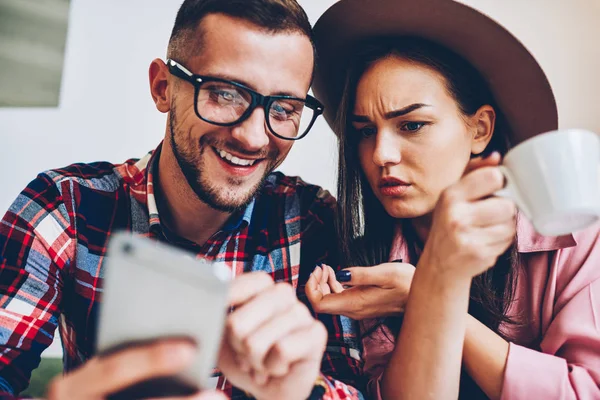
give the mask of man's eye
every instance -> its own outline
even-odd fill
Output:
[[[223,90],[217,90],[213,92],[217,98],[224,100],[228,102],[231,102],[235,100],[237,96],[233,93],[229,91]]]
[[[294,112],[294,108],[292,107],[285,107],[281,104],[279,103],[275,103],[272,105],[272,109],[275,113],[279,114],[283,114],[288,115],[293,113]]]
[[[270,111],[270,115],[275,118],[279,121],[287,121],[295,118],[296,109],[293,105],[283,104],[276,102],[271,105]]]

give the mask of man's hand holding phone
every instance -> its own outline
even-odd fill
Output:
[[[228,316],[218,366],[232,384],[246,391],[260,400],[282,399],[301,400],[308,398],[320,372],[321,360],[326,347],[327,333],[322,323],[314,319],[305,305],[298,300],[291,285],[284,283],[274,283],[270,276],[264,273],[249,273],[238,277],[230,284],[229,304],[235,307],[234,311]]]
[[[117,392],[140,382],[159,377],[175,375],[189,367],[195,355],[195,347],[187,341],[179,341],[169,340],[131,348],[117,352],[107,356],[93,358],[78,369],[66,375],[54,379],[49,387],[47,395],[49,400],[96,399],[108,398],[110,394]],[[216,392],[203,392],[194,395],[185,397],[171,398],[171,400],[226,400],[226,395]]]

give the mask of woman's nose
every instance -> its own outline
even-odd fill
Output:
[[[382,131],[377,134],[373,156],[373,163],[379,167],[383,167],[400,163],[402,158],[401,155],[401,144],[396,135],[383,131]]]

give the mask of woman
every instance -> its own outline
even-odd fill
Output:
[[[497,166],[511,144],[557,127],[557,112],[552,91],[539,65],[515,38],[489,18],[452,0],[370,0],[342,0],[325,13],[315,28],[320,61],[313,89],[326,106],[326,118],[339,137],[340,169],[338,188],[340,216],[339,235],[345,265],[369,265],[373,268],[347,268],[336,275],[329,266],[317,267],[306,286],[306,294],[316,311],[343,315],[362,320],[365,368],[372,396],[385,399],[468,398],[555,399],[600,398],[600,250],[598,225],[566,237],[546,238],[535,233],[528,221],[518,217],[513,202],[492,195],[503,187],[503,178]]]

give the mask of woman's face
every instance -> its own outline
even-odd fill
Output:
[[[361,166],[374,193],[391,216],[397,218],[415,218],[429,214],[433,210],[442,191],[460,179],[472,153],[482,152],[487,142],[482,144],[478,134],[482,125],[477,121],[478,116],[469,117],[462,114],[454,98],[448,93],[444,77],[437,71],[427,66],[391,56],[375,62],[364,74],[358,84],[354,109],[350,117],[354,128],[348,135],[359,135],[358,153]]]

